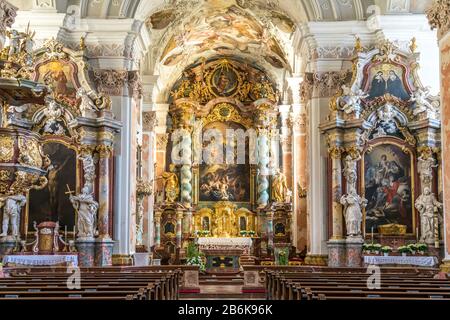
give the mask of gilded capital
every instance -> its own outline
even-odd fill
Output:
[[[436,0],[430,8],[426,12],[427,17],[430,25],[432,29],[438,29],[439,36],[442,36],[447,33],[450,29],[450,2],[447,0]]]
[[[343,150],[342,147],[338,146],[331,146],[330,148],[329,146],[328,152],[331,158],[336,159],[340,159],[342,155]]]
[[[111,156],[113,148],[111,146],[103,144],[96,146],[96,150],[99,154],[101,159],[102,158],[108,158]]]

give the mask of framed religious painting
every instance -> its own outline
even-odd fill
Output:
[[[74,106],[77,102],[76,91],[79,86],[78,81],[75,76],[77,69],[76,65],[68,61],[62,60],[52,60],[50,61],[46,61],[36,67],[36,81],[47,84],[52,90],[57,101]]]
[[[43,143],[43,152],[48,155],[51,161],[47,176],[48,181],[47,186],[40,190],[30,190],[28,197],[26,229],[33,232],[33,221],[39,223],[45,221],[58,221],[62,231],[67,227],[68,232],[73,232],[74,227],[76,220],[76,213],[69,199],[69,195],[68,191],[75,192],[77,189],[77,176],[78,171],[77,156],[75,149],[68,144],[61,142],[52,141]]]
[[[405,72],[405,68],[400,65],[386,63],[372,64],[368,69],[367,82],[365,88],[368,95],[366,99],[370,100],[389,94],[401,100],[406,101],[411,98],[407,82],[408,76]]]
[[[238,162],[237,148],[233,148],[232,161],[226,154],[226,142],[227,130],[236,130],[240,129],[245,130],[240,124],[233,122],[214,122],[205,126],[204,130],[213,129],[218,131],[223,136],[223,144],[218,143],[212,139],[205,139],[203,150],[208,150],[209,154],[209,160],[199,165],[199,201],[219,201],[250,202],[250,165],[248,162],[248,140],[245,146],[245,156],[244,163]]]
[[[412,151],[401,143],[397,143],[393,140],[386,143],[386,139],[379,139],[372,141],[363,156],[362,161],[362,187],[363,197],[367,199],[367,204],[364,210],[364,215],[365,233],[370,234],[371,232],[378,233],[378,228],[383,225],[396,224],[406,226],[406,234],[413,234],[415,229],[415,217],[414,198],[415,182],[414,157]]]

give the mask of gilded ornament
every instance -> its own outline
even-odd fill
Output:
[[[328,152],[331,158],[336,159],[340,159],[343,151],[343,148],[339,146],[331,146],[328,150]]]
[[[4,162],[8,162],[12,160],[14,153],[14,139],[11,137],[2,135],[1,137],[0,135],[0,161]]]
[[[30,139],[26,139],[22,137],[19,137],[18,142],[20,154],[19,157],[19,163],[25,165],[41,168],[43,164],[41,153],[38,142],[34,140]]]
[[[9,171],[7,170],[0,170],[0,179],[1,181],[5,181],[9,180],[11,175]]]
[[[113,150],[112,146],[107,145],[103,144],[96,146],[96,150],[99,154],[101,159],[102,158],[109,158],[111,155]]]
[[[219,122],[228,121],[235,122],[241,124],[246,128],[250,128],[252,125],[251,119],[242,117],[240,113],[230,104],[226,103],[218,103],[206,117],[202,119],[203,126],[213,122]]]

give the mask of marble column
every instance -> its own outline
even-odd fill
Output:
[[[432,29],[438,28],[438,37],[440,53],[441,95],[441,133],[442,155],[450,154],[450,21],[448,18],[450,15],[450,2],[446,0],[438,0],[427,10],[427,15]],[[445,272],[450,272],[450,161],[444,157],[442,159],[442,177],[444,216],[444,256],[441,267]]]
[[[182,229],[183,215],[183,211],[177,211],[176,218],[176,247],[181,249],[182,243],[183,234]]]
[[[346,265],[346,261],[345,240],[343,236],[343,217],[342,206],[340,202],[340,199],[342,195],[342,176],[341,153],[341,147],[337,146],[333,146],[329,149],[329,153],[331,160],[331,176],[332,204],[332,210],[331,214],[332,218],[332,235],[327,244],[328,246],[328,266],[333,267],[341,267]]]
[[[257,188],[258,194],[257,203],[259,207],[264,207],[268,204],[269,198],[269,181],[268,177],[269,173],[268,166],[270,159],[269,154],[270,148],[269,144],[268,131],[264,129],[258,132],[257,144],[258,152],[258,165]]]
[[[110,200],[111,195],[110,194],[110,162],[112,151],[111,146],[102,144],[102,145],[97,146],[96,150],[99,154],[99,193],[98,197],[99,201],[98,220],[98,226],[99,238],[106,239],[110,239],[109,228]]]
[[[274,245],[274,234],[273,223],[274,213],[270,211],[268,211],[266,216],[267,230],[267,240],[268,238],[267,245],[268,249],[273,250]]]
[[[103,266],[112,265],[112,253],[114,242],[111,238],[109,230],[110,204],[111,197],[110,190],[111,190],[110,183],[110,163],[112,151],[112,147],[108,145],[102,144],[96,147],[96,149],[99,154],[99,206],[97,223],[99,235],[96,241],[95,266]]]
[[[156,211],[154,216],[155,226],[155,246],[156,248],[160,247],[161,243],[161,218],[162,212],[158,211]]]

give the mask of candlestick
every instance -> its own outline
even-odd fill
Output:
[[[418,227],[416,227],[416,242],[418,242]]]
[[[74,236],[74,240],[76,240],[76,225],[74,225],[73,230]]]
[[[373,244],[374,241],[373,227],[373,225],[371,228],[371,238]]]

